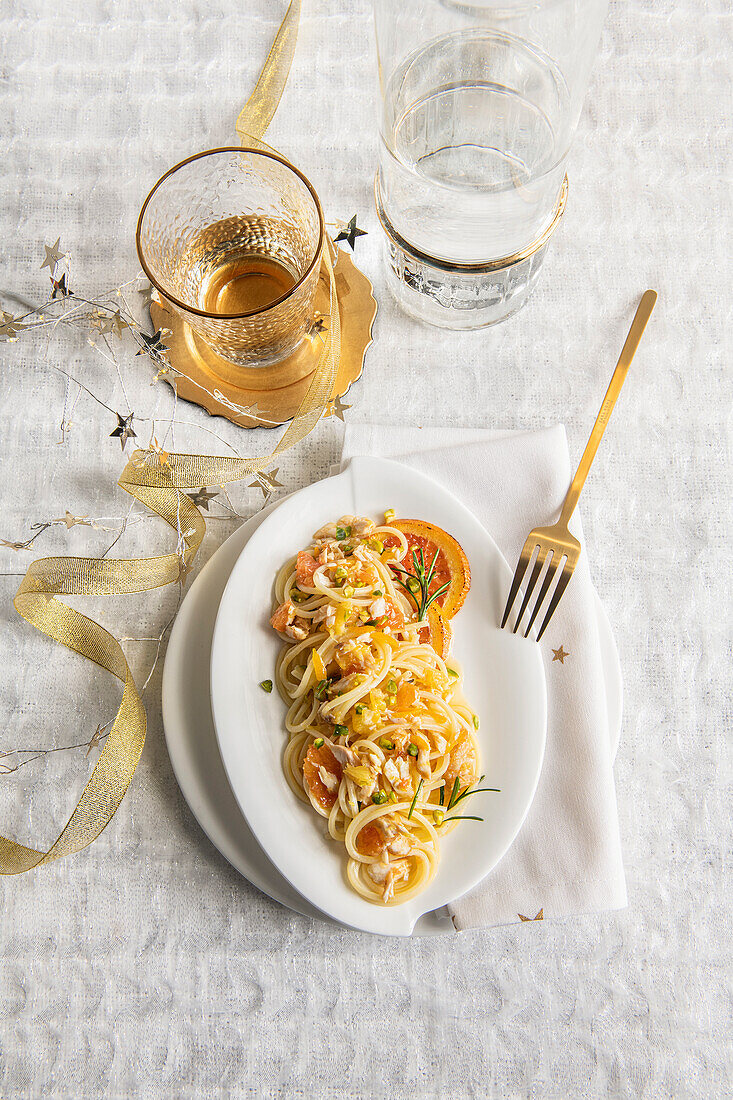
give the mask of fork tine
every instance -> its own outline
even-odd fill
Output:
[[[528,637],[536,617],[542,605],[563,556],[553,548],[548,551],[551,556],[536,602],[523,637]]]
[[[528,553],[528,546],[531,541],[531,537],[529,537],[522,550],[514,575],[507,602],[501,624],[502,630],[506,623],[523,578],[527,568],[536,544],[531,545]]]
[[[541,627],[537,639],[538,643],[539,642],[560,600],[574,570],[574,563],[571,565],[569,558],[565,564],[552,596],[548,610]]]
[[[530,598],[536,585],[546,558],[547,551],[541,546],[539,546],[537,555],[521,606],[512,633],[516,633],[519,628],[521,620],[529,603]]]

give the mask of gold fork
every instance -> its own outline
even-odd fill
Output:
[[[506,625],[522,581],[536,551],[532,571],[513,630],[517,632],[545,564],[547,567],[524,636],[528,636],[560,564],[564,560],[563,566],[537,637],[539,641],[557,607],[575,568],[581,552],[581,544],[568,530],[568,525],[629,368],[657,299],[655,290],[647,290],[642,297],[597,418],[584,452],[563,504],[559,520],[553,525],[532,530],[525,543],[515,572],[501,624],[502,628]]]

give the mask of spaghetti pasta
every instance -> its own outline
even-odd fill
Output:
[[[439,616],[439,597],[448,586],[435,587],[437,549],[431,562],[412,551],[407,536],[392,522],[378,526],[368,518],[347,516],[316,531],[311,545],[285,564],[277,574],[272,625],[286,643],[277,660],[276,685],[287,706],[286,726],[289,736],[282,763],[291,790],[326,820],[330,837],[346,846],[348,880],[355,891],[372,903],[391,905],[401,903],[423,890],[437,872],[441,838],[460,821],[466,795],[474,792],[479,769],[478,719],[462,696],[462,673],[457,663],[435,649],[428,607]]]

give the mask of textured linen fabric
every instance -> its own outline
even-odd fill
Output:
[[[609,738],[607,701],[600,651],[596,604],[586,553],[582,556],[541,643],[548,693],[548,728],[545,755],[537,792],[526,820],[511,849],[481,885],[448,907],[458,930],[518,921],[518,915],[562,916],[625,906],[626,898]],[[490,533],[513,569],[530,528],[555,522],[571,478],[566,436],[562,426],[533,432],[495,433],[486,430],[397,428],[358,425],[346,429],[342,462],[359,453],[396,459],[436,479],[469,508]],[[570,654],[567,663],[553,660],[552,649],[561,646]],[[584,542],[577,510],[572,521],[573,534]]]
[[[0,884],[0,1096],[11,1099],[297,1097],[703,1098],[730,1096],[731,491],[730,140],[731,15],[728,0],[633,0],[612,2],[571,159],[569,205],[531,302],[508,322],[482,333],[454,334],[423,327],[401,314],[384,288],[371,186],[377,153],[373,32],[369,0],[307,0],[291,79],[267,138],[312,177],[330,220],[360,215],[356,259],[372,280],[381,306],[363,376],[347,397],[347,422],[528,429],[565,422],[573,464],[580,455],[641,291],[652,285],[661,295],[583,496],[583,522],[592,576],[616,632],[625,679],[625,724],[615,770],[629,902],[624,911],[466,932],[439,939],[386,943],[293,916],[249,887],[207,842],[176,788],[160,721],[160,665],[146,688],[149,738],[131,789],[106,833],[80,855]],[[134,231],[139,204],[162,171],[194,151],[227,143],[286,6],[279,0],[118,0],[66,5],[50,0],[8,0],[0,6],[0,165],[1,287],[40,302],[49,290],[42,245],[57,240],[72,253],[72,287],[92,294],[136,275]],[[141,443],[151,430],[180,450],[260,454],[278,433],[246,433],[174,399],[128,342],[117,345],[120,373],[78,334],[61,330],[0,345],[0,539],[24,541],[32,525],[73,511],[98,526],[50,527],[28,552],[0,547],[0,748],[83,744],[115,711],[120,694],[111,679],[30,629],[12,610],[12,595],[29,560],[51,553],[101,553],[110,545],[131,504],[115,486],[122,466],[114,417],[55,369],[74,374],[113,410],[134,410]],[[44,756],[0,780],[0,833],[28,843],[50,843],[67,818],[96,756],[82,748]],[[158,635],[177,605],[176,586],[130,600],[83,600],[83,608],[121,636],[141,685],[151,669]],[[286,492],[324,475],[341,454],[341,423],[333,417],[278,465]],[[163,523],[134,510],[113,555],[156,553],[172,545]],[[202,559],[241,521],[211,518]],[[229,490],[239,514],[258,509],[260,492],[242,485]],[[73,425],[59,445],[62,414]]]

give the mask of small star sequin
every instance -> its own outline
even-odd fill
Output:
[[[60,238],[59,236],[53,246],[44,245],[45,253],[45,257],[40,269],[49,267],[53,275],[56,266],[64,257],[64,253],[59,250]]]
[[[192,569],[192,565],[186,562],[185,558],[181,557],[179,560],[179,569],[176,581],[184,585]]]
[[[527,922],[543,920],[544,916],[543,908],[542,907],[535,917],[529,917],[524,915],[520,913],[518,915],[521,922]]]
[[[66,280],[66,274],[64,273],[58,280],[51,277],[52,291],[52,299],[56,299],[58,297],[64,297],[71,296],[71,290],[68,288]]]
[[[119,437],[122,451],[124,452],[127,441],[131,438],[136,438],[136,433],[133,428],[132,424],[134,413],[132,412],[126,417],[122,417],[119,413],[115,413],[118,423],[115,429],[110,433],[110,437]]]
[[[273,489],[283,487],[282,483],[277,480],[277,474],[280,468],[277,467],[268,472],[260,472],[256,475],[256,479],[247,486],[251,488],[257,488],[263,493],[263,497],[265,501],[269,498]]]
[[[313,336],[318,335],[324,332],[326,328],[325,322],[323,318],[320,317],[313,320],[308,330],[308,335]]]
[[[102,725],[98,725],[88,744],[87,749],[86,756],[88,756],[92,750],[100,745],[104,735],[105,727]]]
[[[326,411],[326,416],[330,417],[337,416],[344,423],[344,412],[353,406],[346,404],[344,404],[339,394],[328,404]]]
[[[145,346],[139,349],[136,354],[139,355],[146,352],[158,357],[170,349],[163,343],[163,331],[159,329],[152,336],[140,331],[140,336],[143,341]]]
[[[169,453],[165,451],[155,436],[152,436],[149,446],[149,452],[157,456],[160,466],[166,468],[170,468],[169,457]]]
[[[54,522],[66,524],[67,530],[77,525],[91,526],[87,516],[79,517],[75,516],[66,509],[64,517],[57,518]]]
[[[552,649],[553,655],[552,662],[558,661],[562,664],[564,664],[565,658],[570,655],[566,650],[565,652],[562,645],[557,649]]]
[[[210,491],[205,487],[203,487],[195,493],[190,493],[186,494],[195,506],[202,508],[208,512],[210,501],[218,496],[218,491],[214,492]]]
[[[335,239],[336,242],[345,241],[349,244],[353,253],[356,238],[363,235],[367,235],[366,231],[361,230],[357,226],[357,217],[355,214],[346,225],[338,234]]]
[[[0,337],[14,338],[18,332],[28,327],[15,318],[10,314],[0,310]]]
[[[148,286],[138,291],[138,293],[142,298],[142,303],[144,307],[149,307],[153,300],[154,288],[149,283]]]

